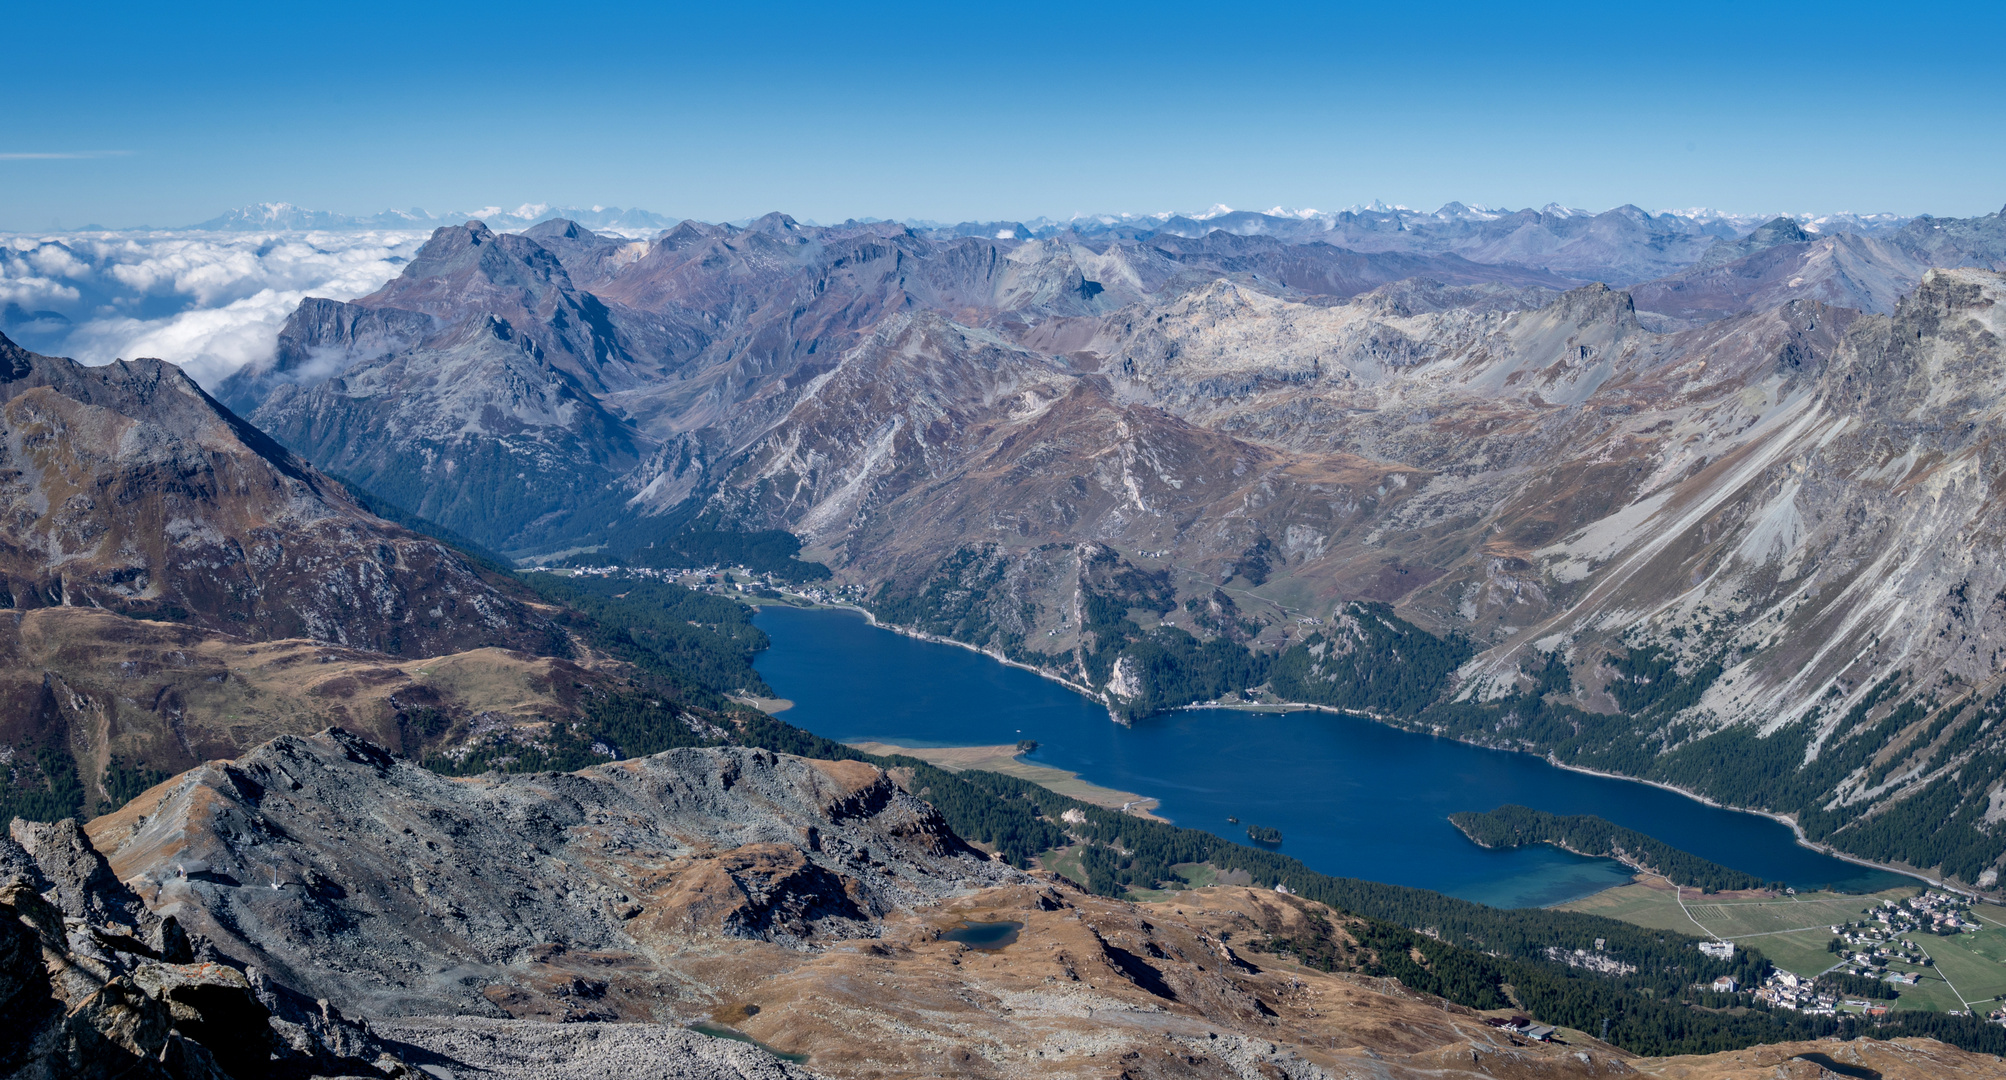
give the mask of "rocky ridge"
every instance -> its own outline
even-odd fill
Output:
[[[885,915],[964,890],[1022,879],[956,838],[931,807],[900,790],[882,771],[861,763],[809,761],[744,749],[693,749],[611,763],[578,773],[462,779],[441,777],[335,728],[319,735],[278,737],[229,762],[206,764],[90,823],[94,842],[147,903],[278,977],[352,1011],[381,1016],[441,1012],[579,1019],[670,1019],[690,1009],[675,964],[707,941],[759,941],[805,951],[876,934]]]
[[[48,1040],[32,1043],[27,1075],[110,1076],[145,1055],[151,1075],[610,1076],[761,1077],[1056,1076],[1328,1078],[1730,1076],[1746,1066],[1825,1060],[1870,1064],[1888,1078],[2006,1075],[1996,1061],[1922,1040],[1830,1042],[1661,1061],[1635,1057],[1574,1032],[1561,1044],[1531,1042],[1486,1022],[1485,1015],[1348,970],[1363,956],[1355,920],[1279,892],[1221,885],[1142,905],[1086,895],[1059,878],[1010,870],[968,849],[893,775],[861,763],[814,761],[745,749],[685,750],[581,771],[459,781],[429,776],[351,734],[286,737],[172,780],[85,829],[16,823],[20,846],[0,845],[11,910],[32,924],[72,910],[66,945],[19,969],[29,990],[104,969],[79,1000],[50,1000],[48,1029],[98,1033],[52,1070]],[[1015,942],[977,950],[942,936],[957,925],[1017,922]],[[801,1066],[681,1027],[694,1020],[808,1060]],[[1302,966],[1288,954],[1307,933],[1342,961],[1333,972]],[[107,989],[116,991],[132,1020],[110,1020]]]
[[[0,1006],[9,1021],[0,1045],[0,1074],[21,1080],[89,1080],[140,1077],[180,1080],[341,1076],[412,1080],[441,1076],[442,1063],[509,1076],[617,1077],[641,1068],[686,1080],[774,1080],[807,1075],[758,1049],[676,1028],[640,1025],[631,1036],[504,1022],[478,1028],[481,1047],[470,1050],[461,1039],[471,1022],[461,1017],[444,1026],[405,1025],[381,1033],[365,1020],[348,1018],[326,1000],[307,998],[256,967],[217,952],[214,943],[153,912],[119,882],[73,820],[41,825],[16,819],[0,844]],[[580,1034],[591,1052],[579,1055]]]
[[[8,1018],[6,1039],[0,1041],[0,1073],[11,1077],[68,1078],[136,1076],[185,1078],[296,1077],[336,1074],[401,1078],[419,1076],[359,1023],[273,983],[257,972],[219,962],[212,948],[187,934],[172,916],[157,915],[120,884],[73,820],[44,825],[15,819],[0,846],[0,1002]]]

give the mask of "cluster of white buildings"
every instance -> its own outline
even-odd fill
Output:
[[[1928,952],[1903,935],[1927,932],[1942,934],[1974,932],[1983,926],[1970,911],[1970,898],[1933,889],[1903,901],[1886,900],[1862,912],[1862,920],[1828,928],[1839,941],[1834,969],[1900,986],[1914,986],[1921,976],[1916,971],[1892,969],[1891,962],[1917,967],[1928,964]],[[1885,1012],[1887,1005],[1863,1000],[1846,1000],[1815,991],[1812,978],[1778,970],[1768,977],[1755,996],[1777,1007],[1828,1015],[1843,1007],[1861,1008],[1870,1015]]]
[[[1836,1013],[1839,1002],[1835,995],[1818,993],[1814,988],[1812,979],[1776,968],[1755,991],[1756,997],[1774,1007],[1790,1009],[1816,1015],[1832,1015]]]
[[[689,568],[669,568],[614,566],[556,567],[541,565],[523,568],[523,572],[559,572],[578,577],[596,577],[626,580],[652,580],[676,583],[697,590],[717,593],[754,591],[759,588],[770,588],[790,597],[824,605],[853,602],[862,595],[859,586],[791,585],[776,583],[769,578],[759,579],[747,568],[715,565]],[[725,582],[720,579],[728,574],[739,576],[747,580]]]
[[[1922,932],[1949,934],[1978,931],[1983,926],[1970,914],[1968,898],[1932,890],[1902,902],[1887,900],[1863,913],[1867,917],[1859,922],[1829,928],[1842,944],[1838,954],[1846,969],[1855,974],[1886,978],[1888,982],[1913,985],[1918,977],[1911,973],[1886,970],[1891,961],[1919,965],[1927,963],[1927,951],[1904,936]]]
[[[1854,974],[1875,974],[1874,969],[1883,967],[1892,960],[1920,964],[1924,955],[1923,951],[1900,937],[1901,931],[1893,928],[1868,926],[1861,928],[1833,927],[1833,931],[1843,944],[1838,956]]]
[[[1850,942],[1886,941],[1902,934],[1921,932],[1944,934],[1979,931],[1985,925],[1970,913],[1971,898],[1955,894],[1932,890],[1899,902],[1885,899],[1878,905],[1863,912],[1864,919],[1857,925],[1833,926],[1830,931]]]

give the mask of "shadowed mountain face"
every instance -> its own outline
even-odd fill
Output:
[[[416,511],[518,556],[574,551],[699,517],[733,528],[791,530],[887,618],[989,648],[1093,689],[1120,718],[1260,684],[1279,696],[1439,718],[1471,737],[1546,750],[1789,812],[1838,798],[1825,838],[1975,879],[1999,860],[1985,815],[2006,766],[1970,765],[1988,744],[1927,720],[1934,750],[1888,713],[1904,701],[1991,694],[2000,633],[1978,602],[1993,549],[1988,470],[2006,217],[1816,232],[1782,218],[1746,234],[1638,212],[1445,213],[1434,218],[1368,213],[1295,222],[1258,215],[1031,237],[1022,230],[924,232],[889,224],[810,228],[776,213],[741,228],[686,222],[648,242],[601,237],[565,221],[506,237],[477,224],[440,231],[398,279],[358,302],[302,304],[270,369],[242,374],[223,390],[286,445]],[[1400,699],[1355,700],[1334,682],[1332,647],[1354,668],[1412,631],[1442,645]],[[1967,817],[1960,853],[1869,840],[1856,822],[1929,791]],[[1801,788],[1762,791],[1692,763],[1751,730],[1789,732]],[[1850,765],[1823,746],[1898,746],[1898,762]],[[1893,379],[1927,385],[1926,405],[1874,407]],[[1895,674],[1922,669],[1952,680],[1932,690]]]

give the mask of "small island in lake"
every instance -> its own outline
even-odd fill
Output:
[[[1279,829],[1266,826],[1250,825],[1246,831],[1250,840],[1257,844],[1269,846],[1279,845],[1282,841],[1282,835]]]

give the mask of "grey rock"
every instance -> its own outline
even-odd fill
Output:
[[[348,1013],[375,1017],[446,1012],[644,1019],[677,1015],[678,977],[654,959],[708,939],[757,940],[807,948],[877,935],[884,915],[976,887],[1021,880],[1023,875],[963,844],[931,808],[868,764],[817,762],[745,748],[677,750],[576,772],[452,779],[427,771],[345,731],[333,729],[315,736],[275,738],[232,762],[212,763],[178,777],[158,799],[93,821],[92,838],[147,901],[278,982]]]
[[[247,978],[238,968],[211,960],[192,964],[173,959],[190,944],[172,920],[135,907],[136,898],[108,872],[73,821],[44,824],[13,820],[10,839],[0,839],[0,862],[9,869],[0,883],[0,1016],[5,1016],[5,1038],[0,1040],[0,1077],[22,1080],[84,1080],[138,1076],[199,1080],[267,1076],[282,1080],[340,1073],[381,1078],[405,1076],[410,1070],[363,1028],[324,1010],[319,1017],[298,1017],[297,994]],[[157,944],[170,946],[164,962]]]
[[[503,1080],[626,1080],[633,1077],[657,1077],[675,1080],[805,1080],[817,1075],[803,1066],[779,1060],[762,1049],[671,1025],[586,1023],[556,1024],[456,1016],[379,1021],[374,1030],[395,1043],[427,1076],[443,1080],[465,1080],[488,1075]]]

